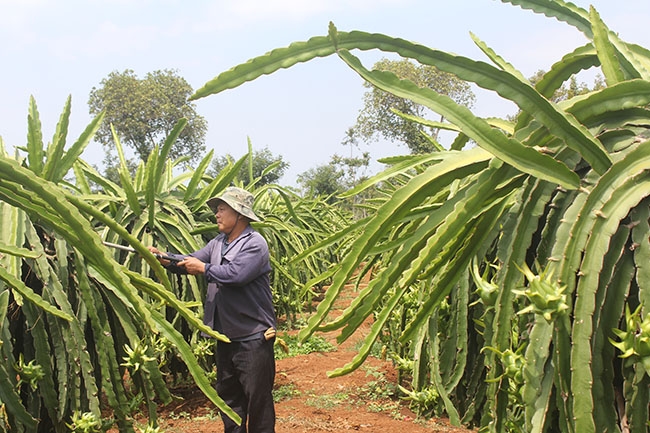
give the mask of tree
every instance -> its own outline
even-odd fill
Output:
[[[188,123],[170,152],[172,158],[188,157],[191,163],[198,161],[206,149],[204,145],[207,126],[207,121],[196,112],[195,105],[187,101],[193,90],[186,80],[170,70],[155,71],[147,74],[144,79],[139,79],[133,71],[128,69],[121,73],[114,71],[101,81],[99,87],[95,87],[91,90],[88,104],[90,113],[94,115],[105,111],[105,119],[95,137],[104,147],[108,156],[113,142],[111,124],[123,144],[134,150],[137,156],[145,162],[154,146],[161,145],[179,119],[186,118]],[[107,157],[105,162],[110,163],[111,158]]]
[[[552,101],[556,103],[573,98],[575,96],[582,95],[592,91],[600,90],[606,87],[603,76],[598,73],[594,79],[593,86],[591,89],[585,82],[578,82],[576,76],[572,75],[568,83],[564,83],[560,88],[556,90],[551,98]],[[539,69],[533,76],[528,79],[534,87],[539,81],[541,81],[546,73],[546,71]]]
[[[346,158],[336,154],[332,155],[330,162],[326,164],[308,170],[297,177],[297,181],[302,187],[304,193],[308,196],[331,196],[330,203],[335,200],[334,195],[354,186],[365,178],[358,173],[369,166],[370,156],[368,152],[364,152],[361,157],[353,157],[354,147],[358,148],[358,142],[353,128],[349,128],[342,142],[343,146],[350,146],[350,157]]]
[[[349,207],[355,217],[364,216],[364,212],[356,210],[354,205],[358,204],[369,197],[369,193],[365,192],[361,195],[356,195],[341,201],[337,199],[336,195],[354,187],[368,178],[364,174],[370,163],[370,152],[363,152],[360,157],[354,157],[354,148],[358,148],[358,143],[353,131],[350,127],[341,143],[345,146],[350,146],[350,157],[344,157],[337,154],[332,155],[329,163],[308,170],[297,176],[297,182],[302,188],[304,195],[308,197],[326,196],[329,204],[337,202],[344,207]]]
[[[250,185],[251,181],[256,181],[256,185],[265,185],[275,183],[283,176],[290,164],[285,162],[280,154],[276,156],[266,147],[260,151],[252,151],[252,177],[249,165],[244,165],[238,174],[236,179],[242,182],[244,186]],[[208,172],[209,175],[215,176],[236,159],[232,155],[227,154],[224,156],[219,156],[212,161],[211,168]],[[272,169],[268,168],[275,165]]]
[[[364,81],[364,86],[369,89],[364,95],[364,106],[360,111],[355,125],[352,129],[355,137],[367,143],[383,138],[393,142],[397,141],[406,145],[412,154],[427,153],[434,150],[431,140],[424,135],[426,134],[436,139],[437,130],[406,120],[394,113],[392,108],[409,115],[423,117],[429,110],[425,107],[414,102],[388,93]],[[469,108],[473,106],[475,97],[468,83],[447,72],[443,72],[433,66],[423,65],[417,65],[407,59],[393,61],[385,58],[374,64],[374,69],[392,72],[400,78],[410,80],[419,87],[432,89],[438,93],[449,96],[456,102]]]
[[[301,185],[307,196],[323,196],[330,197],[327,201],[331,203],[335,201],[334,195],[345,190],[342,180],[345,174],[342,169],[331,163],[312,168],[297,176],[297,183]]]
[[[307,196],[331,196],[328,202],[334,202],[336,194],[345,191],[354,186],[364,179],[364,177],[359,177],[358,173],[360,169],[369,165],[370,157],[369,153],[365,152],[361,157],[351,157],[347,158],[334,154],[329,163],[312,168],[297,176],[297,182],[302,186],[303,190]]]
[[[354,148],[359,149],[358,141],[353,128],[349,128],[342,142],[343,146],[349,146],[350,150],[350,156],[346,158],[336,155],[332,156],[331,163],[341,166],[345,172],[345,182],[349,188],[353,187],[367,178],[360,172],[368,168],[370,161],[370,154],[367,152],[363,152],[361,157],[354,157]]]

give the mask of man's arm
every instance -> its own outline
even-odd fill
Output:
[[[268,248],[262,237],[258,235],[248,239],[238,252],[230,258],[226,255],[224,264],[209,264],[205,265],[204,272],[208,281],[217,281],[221,283],[236,286],[246,284],[265,273],[270,272],[269,255]]]

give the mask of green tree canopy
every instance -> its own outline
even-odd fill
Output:
[[[599,74],[597,74],[593,82],[593,87],[590,88],[585,82],[579,82],[576,76],[573,74],[567,83],[563,83],[561,87],[555,91],[551,99],[554,102],[559,102],[573,98],[575,96],[582,95],[592,91],[599,90],[605,88],[605,84],[603,76]],[[534,75],[529,78],[531,84],[536,85],[543,78],[546,73],[546,71],[539,69]]]
[[[310,169],[302,173],[297,176],[297,182],[302,187],[304,195],[313,197],[322,196],[330,196],[329,202],[334,202],[336,194],[345,191],[366,179],[360,172],[369,166],[370,158],[370,154],[365,151],[361,157],[344,157],[335,154],[331,158],[330,162]]]
[[[406,145],[412,154],[426,153],[434,150],[432,143],[424,134],[431,136],[435,139],[437,135],[437,131],[419,124],[405,120],[393,112],[392,109],[413,116],[423,117],[429,110],[425,107],[406,99],[391,94],[377,88],[365,81],[364,86],[369,89],[364,95],[364,106],[360,111],[353,132],[355,137],[367,143],[383,138],[395,142],[400,142]],[[459,79],[452,74],[443,72],[432,66],[416,64],[408,59],[398,60],[383,59],[374,64],[374,69],[392,72],[400,78],[409,80],[420,87],[427,88],[448,96],[458,103],[471,108],[475,101],[475,96],[468,83]]]
[[[193,103],[187,101],[193,91],[192,87],[174,71],[166,70],[150,72],[143,79],[139,79],[133,71],[128,69],[121,73],[114,71],[101,81],[99,87],[92,87],[89,98],[89,112],[94,115],[104,111],[106,118],[94,138],[108,150],[113,143],[111,124],[122,143],[133,150],[144,162],[155,145],[161,145],[179,119],[186,118],[188,122],[170,153],[171,158],[187,157],[192,162],[198,162],[205,150],[204,144],[208,121],[198,114]]]
[[[330,163],[311,168],[297,176],[297,181],[304,191],[306,195],[314,197],[319,196],[329,196],[328,202],[335,201],[334,195],[345,190],[343,179],[345,175],[344,171],[334,164]]]
[[[266,147],[260,151],[254,150],[252,153],[252,164],[243,166],[235,178],[245,186],[249,185],[254,180],[259,185],[263,185],[275,183],[281,178],[289,167],[289,163],[283,161],[282,155],[273,155],[271,151]],[[212,162],[208,174],[215,176],[225,168],[232,164],[236,159],[230,154],[216,157]]]

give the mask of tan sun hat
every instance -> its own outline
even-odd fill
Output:
[[[254,196],[249,192],[243,189],[235,187],[227,187],[221,195],[211,198],[207,201],[207,205],[216,213],[219,202],[223,201],[240,214],[254,221],[260,221],[260,218],[255,214],[253,210]]]

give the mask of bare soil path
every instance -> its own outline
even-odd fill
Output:
[[[430,433],[434,432],[467,433],[471,430],[451,426],[447,419],[418,420],[405,402],[387,397],[381,398],[381,387],[396,383],[396,373],[391,363],[370,357],[363,366],[352,373],[343,377],[329,378],[327,372],[344,365],[352,359],[355,353],[351,348],[339,347],[335,352],[315,353],[277,360],[276,389],[289,392],[276,405],[276,433],[312,433],[357,431],[371,433]],[[212,403],[207,400],[198,389],[174,390],[183,400],[161,409],[159,420],[162,432],[172,433],[195,433],[222,432],[223,428]]]
[[[468,433],[472,430],[451,426],[447,419],[419,420],[413,412],[409,410],[407,402],[390,396],[389,388],[395,386],[397,373],[391,362],[372,357],[368,358],[362,367],[344,377],[330,378],[326,373],[343,366],[352,360],[356,353],[355,349],[368,331],[372,322],[368,321],[350,338],[332,352],[317,352],[278,360],[276,366],[276,390],[282,399],[276,403],[276,433],[312,433],[357,431],[371,433],[430,433],[435,432],[458,433]],[[160,432],[171,433],[194,433],[223,432],[223,427],[213,404],[197,389],[173,389],[174,394],[182,398],[176,402],[159,410]],[[349,289],[337,304],[338,311],[357,294]],[[336,333],[318,334],[335,345]]]

